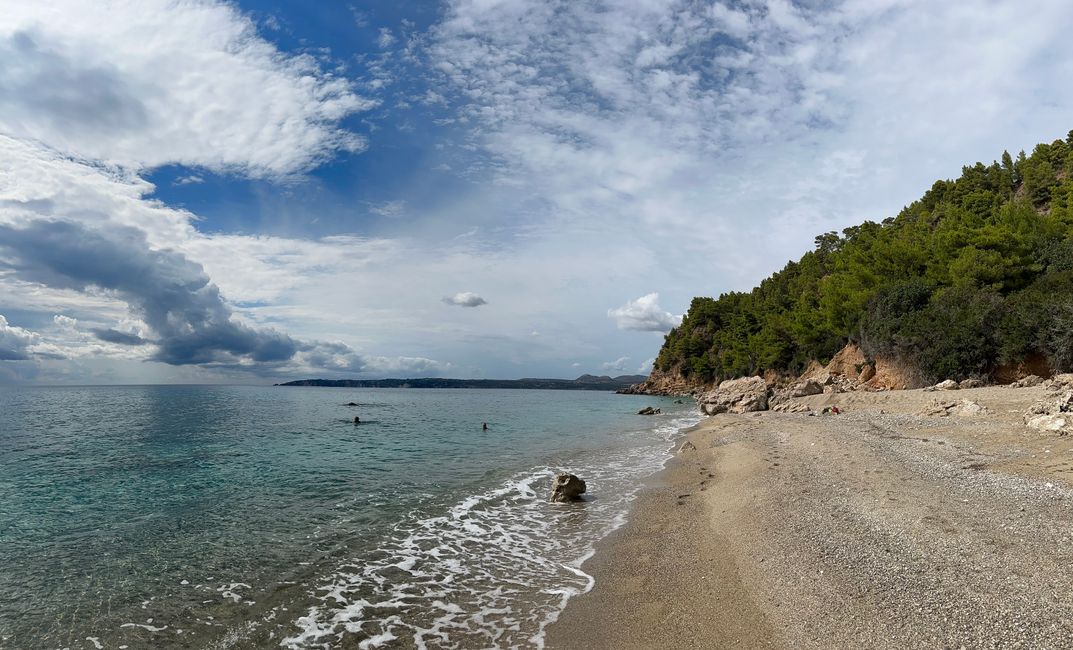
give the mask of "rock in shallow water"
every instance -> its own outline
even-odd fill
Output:
[[[581,500],[581,496],[586,490],[586,482],[574,475],[570,474],[560,474],[555,477],[552,487],[551,501],[561,503],[572,502]]]

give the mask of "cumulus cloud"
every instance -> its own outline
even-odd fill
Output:
[[[35,341],[36,335],[28,330],[10,325],[4,316],[0,314],[0,361],[11,361],[26,360],[30,358],[29,348]]]
[[[174,163],[259,176],[276,176],[305,171],[340,151],[361,151],[365,139],[339,126],[346,116],[372,107],[375,102],[357,95],[350,82],[323,70],[312,56],[283,54],[258,35],[255,23],[228,3],[168,1],[86,3],[60,0],[56,2],[16,3],[5,7],[0,19],[0,130],[15,138],[37,141],[72,156],[130,168],[145,168]]]
[[[488,303],[484,298],[473,292],[460,292],[451,296],[447,296],[442,299],[445,304],[469,308],[474,308]]]
[[[627,363],[628,363],[631,357],[624,356],[612,361],[603,363],[601,367],[605,370],[610,371],[618,371],[620,372],[625,371]]]
[[[76,222],[35,220],[21,227],[0,224],[0,248],[7,264],[26,279],[50,286],[84,291],[91,287],[114,291],[128,303],[158,336],[155,359],[173,365],[196,364],[224,361],[232,357],[268,362],[291,359],[299,345],[287,335],[271,330],[256,330],[235,321],[229,308],[201,266],[175,251],[150,249],[142,232],[131,227],[114,227],[107,231],[90,229]],[[99,330],[94,333],[103,340],[128,345],[136,344],[140,339],[112,330]]]
[[[664,310],[658,303],[659,293],[650,293],[635,300],[631,300],[621,307],[608,310],[608,316],[614,320],[619,329],[642,331],[667,332],[681,323],[682,317],[674,315]]]

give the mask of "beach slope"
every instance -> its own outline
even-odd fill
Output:
[[[626,527],[604,541],[585,569],[597,579],[593,591],[573,599],[547,636],[549,648],[905,648],[1073,647],[1073,448],[1071,439],[1027,429],[1021,421],[1026,408],[1044,395],[1044,389],[994,387],[935,394],[921,391],[820,395],[800,400],[817,410],[839,405],[841,415],[759,413],[711,417],[686,436],[696,449],[683,449],[638,502]],[[973,400],[987,410],[975,415],[926,416],[935,400]]]

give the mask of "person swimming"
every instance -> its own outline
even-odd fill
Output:
[[[487,431],[489,428],[487,422],[483,422],[485,423],[482,423],[482,430]]]
[[[360,424],[360,418],[359,416],[355,416],[353,422],[356,425]]]

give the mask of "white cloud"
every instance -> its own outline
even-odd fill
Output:
[[[173,183],[174,185],[179,186],[204,183],[204,179],[200,175],[194,174],[190,174],[177,178]]]
[[[637,372],[639,374],[648,374],[652,369],[653,365],[655,361],[655,356],[647,359],[638,367]]]
[[[450,296],[445,296],[442,301],[450,305],[472,308],[487,304],[487,302],[484,298],[473,292],[460,292]]]
[[[30,348],[38,338],[36,334],[26,329],[10,325],[4,316],[0,314],[0,361],[14,361],[30,359]]]
[[[396,39],[389,28],[381,27],[378,34],[377,43],[380,48],[385,49],[389,47],[395,43]]]
[[[228,4],[213,2],[123,1],[86,3],[61,1],[8,4],[0,15],[0,129],[11,137],[40,142],[68,156],[136,169],[175,163],[255,176],[276,176],[305,171],[340,151],[359,151],[366,146],[362,138],[338,125],[347,115],[370,108],[375,102],[357,95],[349,82],[322,70],[312,56],[283,54],[257,34],[255,23]]]
[[[406,201],[399,199],[370,205],[369,210],[372,212],[381,216],[392,217],[399,217],[404,214],[406,207]]]
[[[635,300],[631,300],[621,307],[608,310],[607,315],[615,321],[618,328],[626,330],[666,332],[680,324],[682,317],[674,315],[664,310],[659,304],[659,293],[650,293]]]
[[[624,356],[612,361],[603,363],[601,367],[605,370],[612,371],[617,371],[621,372],[625,370],[630,357]]]

